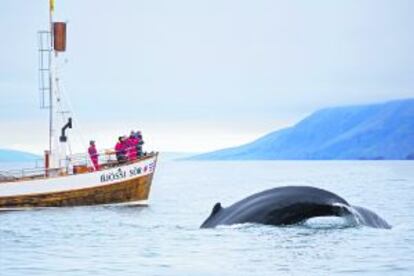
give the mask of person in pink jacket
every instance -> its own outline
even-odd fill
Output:
[[[137,140],[135,133],[132,130],[130,136],[127,140],[128,149],[127,151],[128,159],[129,161],[133,161],[137,159],[137,146],[139,142],[138,138]]]
[[[92,162],[94,170],[96,171],[100,169],[98,160],[99,156],[99,155],[96,148],[95,141],[90,141],[90,145],[88,149],[89,156]]]

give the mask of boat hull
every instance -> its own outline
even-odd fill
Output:
[[[155,169],[156,157],[154,158],[126,166],[104,171],[93,173],[95,178],[100,180],[100,183],[93,185],[71,185],[75,188],[44,192],[24,193],[22,192],[5,196],[0,196],[0,210],[21,209],[44,207],[64,207],[115,204],[138,204],[145,203],[148,199]],[[121,171],[125,172],[125,179],[107,179],[107,176],[114,175],[121,175]],[[140,171],[143,172],[129,177],[126,174],[133,171]],[[72,180],[80,182],[83,176],[78,176]],[[32,183],[22,183],[18,184],[14,183],[10,185],[29,185]],[[85,174],[85,179],[90,179],[91,177],[86,178],[88,174]],[[147,171],[144,173],[143,169],[147,167]],[[52,181],[58,182],[59,178]],[[68,183],[68,178],[63,180]],[[41,184],[37,182],[37,187]],[[8,184],[1,184],[2,186]],[[153,165],[148,169],[151,164]]]
[[[46,207],[58,207],[81,206],[89,205],[112,204],[144,201],[148,199],[153,174],[113,184],[96,187],[61,192],[16,196],[12,196],[0,198],[0,209],[4,208],[8,209],[23,208]]]

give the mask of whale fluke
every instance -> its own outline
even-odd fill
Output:
[[[356,206],[352,206],[352,207],[356,212],[353,214],[356,218],[357,222],[363,225],[372,227],[377,228],[391,229],[393,227],[392,226],[388,224],[385,220],[378,215],[372,211],[363,207]]]

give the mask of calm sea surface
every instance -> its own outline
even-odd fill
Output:
[[[161,161],[157,169],[148,207],[84,207],[0,213],[0,275],[230,275],[327,275],[338,274],[391,275],[414,275],[414,162],[287,162],[283,161],[247,162],[185,162]],[[341,218],[313,219],[301,226],[277,227],[254,225],[243,225],[200,230],[199,226],[209,214],[214,204],[219,201],[226,206],[256,192],[283,185],[310,185],[326,189],[336,193],[352,204],[366,207],[374,211],[394,226],[391,230],[375,229],[364,227],[351,227]]]

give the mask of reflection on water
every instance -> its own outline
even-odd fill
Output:
[[[0,214],[0,275],[188,275],[273,275],[282,274],[327,275],[339,273],[351,274],[360,273],[375,275],[382,274],[412,275],[414,271],[413,259],[414,253],[414,171],[413,162],[161,162],[154,180],[149,207],[131,207],[121,206],[62,208],[25,212],[4,212]],[[353,225],[348,219],[332,217],[311,219],[301,225],[278,227],[249,224],[219,227],[215,229],[199,229],[200,225],[210,213],[213,205],[219,200],[225,207],[255,192],[282,185],[311,185],[332,191],[353,204],[366,206],[394,225],[390,231]]]

